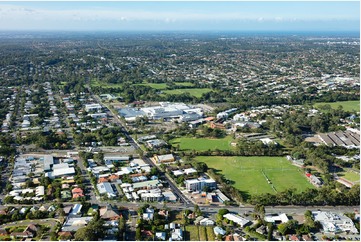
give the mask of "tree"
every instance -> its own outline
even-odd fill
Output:
[[[194,212],[196,215],[197,216],[202,216],[203,213],[202,212],[198,205],[196,204],[194,207]]]
[[[105,234],[105,230],[103,226],[104,223],[102,219],[97,219],[99,220],[93,219],[92,219],[87,226],[78,230],[75,234],[75,240],[84,241],[92,241],[97,240],[103,238]]]
[[[90,240],[88,238],[89,234],[88,236],[88,231],[87,227],[83,227],[83,228],[78,229],[75,234],[74,237],[75,241],[86,241]]]
[[[255,217],[258,219],[262,219],[262,221],[265,215],[265,209],[263,205],[257,204],[254,208]]]
[[[136,233],[135,237],[137,241],[141,241],[142,240],[141,233],[141,228],[139,227],[136,228]]]
[[[227,214],[228,212],[229,214],[229,210],[227,209],[219,209],[218,214],[219,215],[223,217],[223,215]]]
[[[124,217],[125,216],[121,216],[119,220],[119,227],[118,225],[119,231],[119,237],[118,235],[119,240],[124,240],[124,233],[126,229],[126,221]]]

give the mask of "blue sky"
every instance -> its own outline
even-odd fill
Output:
[[[155,2],[151,1],[145,2],[126,2],[122,1],[114,2],[71,2],[67,1],[57,2],[46,1],[38,2],[0,2],[0,30],[84,30],[89,31],[104,30],[133,31],[152,30],[190,30],[217,31],[221,30],[230,31],[340,31],[360,31],[360,1],[323,1],[319,2],[307,1],[302,2],[290,1],[266,2],[256,1],[248,2],[244,1],[236,2],[209,2],[205,1],[197,2],[188,1],[184,2],[173,1],[169,2]]]

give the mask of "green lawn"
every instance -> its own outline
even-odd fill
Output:
[[[199,240],[202,241],[208,241],[207,237],[206,228],[204,226],[200,226],[198,227],[199,231]]]
[[[306,178],[298,167],[294,166],[284,157],[258,157],[254,156],[250,157],[240,157],[200,156],[195,159],[204,162],[208,165],[208,167],[216,169],[219,173],[224,174],[227,179],[235,182],[234,186],[241,191],[247,192],[251,195],[266,193],[276,193],[267,181],[262,172],[263,171],[275,188],[277,192],[284,190],[287,188],[295,188],[299,191],[303,191],[307,188],[313,188],[313,186],[308,182]]]
[[[186,226],[186,235],[185,239],[187,240],[194,241],[200,241],[198,234],[198,230],[197,226],[192,226],[188,225],[190,226]]]
[[[163,93],[170,94],[183,94],[187,92],[192,96],[199,97],[203,96],[201,95],[203,94],[212,91],[212,89],[208,88],[195,88],[191,89],[180,89],[168,90],[164,90]]]
[[[0,239],[0,241],[10,241],[11,240],[10,235],[6,235],[2,236],[1,234]]]
[[[175,147],[179,144],[180,151],[181,150],[193,150],[202,151],[219,149],[220,150],[229,150],[234,148],[229,144],[234,140],[230,136],[226,136],[226,137],[221,139],[201,138],[188,138],[186,137],[178,138],[171,140],[171,144]]]
[[[135,84],[136,85],[148,86],[154,89],[161,90],[163,90],[167,88],[167,84],[165,83],[149,83],[143,82],[145,83]]]
[[[360,110],[360,101],[358,100],[356,101],[346,101],[334,102],[330,102],[326,103],[326,102],[321,103],[317,103],[313,106],[317,107],[321,105],[329,104],[332,107],[330,108],[336,109],[341,105],[345,111],[352,111],[354,110],[359,112]]]
[[[87,215],[91,215],[89,216],[93,215],[94,210],[91,206],[87,212]]]
[[[207,237],[208,241],[214,241],[215,239],[214,230],[213,232],[213,227],[209,226],[206,227]]]
[[[179,86],[183,86],[190,87],[194,86],[194,84],[190,82],[174,82],[175,85]]]
[[[359,184],[360,180],[360,174],[352,171],[343,171],[336,174],[338,175],[338,176],[352,182],[358,182]]]

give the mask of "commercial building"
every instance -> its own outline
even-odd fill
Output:
[[[55,168],[52,173],[50,177],[52,178],[56,178],[60,177],[73,175],[75,174],[75,170],[74,167],[72,167],[66,166],[68,167],[63,166],[65,167]],[[69,164],[66,163],[62,163],[67,165]]]
[[[105,154],[104,157],[104,161],[117,162],[127,162],[131,159],[130,158],[129,156],[125,156],[109,155]]]
[[[158,202],[162,200],[163,196],[161,193],[142,193],[140,194],[142,201],[150,202],[154,202],[158,201]]]
[[[165,163],[174,162],[175,160],[174,156],[172,155],[174,154],[167,154],[165,155],[154,155],[154,159],[156,162],[157,163]]]
[[[145,189],[149,190],[155,188],[156,188],[161,185],[159,181],[160,180],[149,180],[147,181],[135,183],[132,184],[134,190],[139,189]]]
[[[345,130],[347,131],[340,131],[327,133],[321,134],[319,136],[323,143],[329,146],[343,146],[347,148],[359,148],[360,146],[360,135],[349,130]]]
[[[150,119],[163,119],[178,118],[182,121],[190,121],[198,119],[203,116],[203,111],[199,108],[193,108],[183,103],[160,102],[160,106],[147,107],[138,109],[136,108],[123,108],[118,110],[119,115],[123,117],[127,121],[135,121],[137,117],[147,117]]]
[[[358,231],[353,223],[351,219],[346,216],[330,212],[316,211],[312,211],[312,215],[313,215],[315,221],[319,221],[321,224],[325,232],[330,232],[334,233],[341,232],[345,232],[358,233]]]
[[[102,106],[100,104],[96,103],[92,104],[85,104],[85,111],[88,112],[100,112],[102,108]]]
[[[206,186],[209,190],[213,190],[217,188],[217,186],[216,182],[212,179],[211,178],[207,179],[202,177],[201,178],[195,179],[186,180],[185,182],[186,188],[189,191],[202,191]]]

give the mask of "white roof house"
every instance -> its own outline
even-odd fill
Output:
[[[179,241],[183,240],[183,232],[181,228],[177,228],[179,229],[174,229],[174,230],[171,235],[171,239],[174,241]]]
[[[243,227],[249,223],[250,223],[250,221],[238,215],[233,214],[229,213],[222,216],[225,218],[227,218],[227,219],[232,221],[238,224],[242,227]]]
[[[180,170],[174,170],[176,171],[172,171],[174,175],[175,176],[179,176],[184,174],[184,172]]]
[[[42,196],[46,193],[44,193],[44,188],[45,190],[44,186],[38,186],[37,188],[36,186],[35,192],[36,196]]]
[[[194,173],[198,173],[196,172],[198,171],[193,168],[187,168],[189,169],[184,169],[184,173],[186,173],[188,175]]]
[[[203,226],[212,226],[216,223],[214,221],[208,218],[203,218],[205,219],[200,220],[199,224]]]
[[[217,237],[219,234],[223,236],[224,235],[226,234],[226,231],[220,227],[218,226],[217,226],[213,228],[214,233]]]
[[[275,223],[279,222],[284,223],[288,222],[289,220],[286,214],[284,213],[277,215],[266,215],[264,218],[265,221],[268,222]]]
[[[109,182],[105,182],[97,184],[97,188],[100,194],[106,194],[109,198],[116,197],[116,194],[111,185]]]

